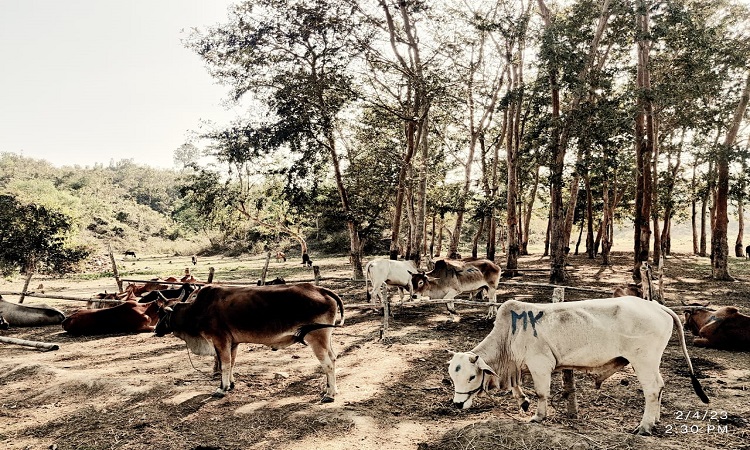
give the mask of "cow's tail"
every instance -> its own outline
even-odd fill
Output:
[[[313,331],[324,328],[333,328],[338,326],[334,324],[324,324],[316,323],[312,324],[303,325],[299,328],[293,336],[294,342],[306,345],[308,344],[303,340],[307,334]]]
[[[368,287],[368,283],[369,281],[371,285],[370,272],[370,270],[372,262],[373,261],[371,261],[367,263],[365,270],[365,282],[366,298],[369,303],[371,300],[371,295],[370,290]]]
[[[686,344],[685,335],[682,322],[675,312],[666,306],[660,305],[662,309],[666,311],[672,318],[677,329],[682,351],[687,363],[690,373],[692,387],[700,399],[705,403],[709,403],[709,400],[697,378],[690,358],[688,352]]]
[[[334,320],[334,324],[330,326],[337,326],[339,327],[344,325],[345,318],[344,313],[344,308],[343,303],[340,297],[336,293],[329,289],[325,288],[319,288],[323,293],[329,297],[333,298],[337,304],[340,315],[340,320],[337,324]]]

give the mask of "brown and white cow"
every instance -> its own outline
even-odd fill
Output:
[[[463,292],[472,292],[486,288],[490,304],[496,304],[496,291],[499,283],[501,272],[501,268],[489,260],[481,259],[467,261],[442,259],[435,261],[435,267],[431,272],[412,274],[412,282],[414,291],[430,298],[443,299],[452,299]],[[446,304],[451,314],[457,314],[454,307],[454,303],[450,302]],[[491,307],[487,318],[493,318],[495,314],[495,308]]]
[[[178,303],[171,307],[166,307],[159,311],[160,319],[155,330],[157,337],[171,333],[185,341],[187,345],[195,354],[218,356],[221,372],[221,383],[214,395],[221,398],[234,387],[233,369],[238,345],[242,343],[252,343],[265,345],[275,349],[286,347],[296,343],[309,344],[326,374],[327,386],[322,402],[332,402],[337,391],[335,380],[335,354],[331,345],[332,328],[343,325],[344,321],[343,305],[339,296],[332,291],[309,283],[300,284],[244,287],[207,286],[201,289],[191,303]],[[337,323],[337,309],[340,314],[340,322]]]
[[[6,301],[0,295],[0,313],[9,324],[14,327],[27,327],[53,325],[61,323],[65,318],[65,314],[56,308],[48,307],[44,305],[37,306],[19,304]]]
[[[685,358],[694,390],[704,404],[709,401],[696,377],[686,346],[681,320],[672,310],[657,303],[634,297],[621,297],[551,304],[522,302],[511,300],[500,306],[492,331],[469,352],[454,353],[449,365],[449,373],[455,388],[453,400],[455,406],[464,409],[471,407],[475,395],[492,387],[510,388],[519,406],[526,411],[529,403],[521,388],[522,370],[526,368],[530,372],[538,399],[537,411],[530,421],[539,422],[545,419],[550,391],[551,373],[558,370],[573,369],[593,374],[598,385],[628,363],[632,366],[642,387],[645,399],[645,409],[640,423],[634,431],[640,434],[650,434],[656,422],[660,421],[660,405],[664,384],[659,368],[663,354],[672,334],[673,327],[677,326],[681,350]]]
[[[698,308],[685,311],[685,324],[696,337],[692,340],[696,346],[723,349],[750,351],[750,316],[741,314],[735,306],[726,306],[715,310],[707,308]]]

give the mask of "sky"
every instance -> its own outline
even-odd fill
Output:
[[[188,139],[190,130],[198,130],[203,119],[223,124],[243,113],[238,109],[227,109],[222,103],[229,89],[217,84],[209,75],[198,55],[183,46],[181,41],[194,26],[200,28],[226,22],[229,0],[0,0],[0,151],[48,161],[57,166],[69,165],[92,166],[97,162],[107,166],[112,161],[131,159],[136,163],[161,168],[173,168],[173,152]]]

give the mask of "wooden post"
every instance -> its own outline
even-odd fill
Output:
[[[207,281],[208,284],[212,283],[213,281],[215,270],[215,268],[213,267],[209,267],[209,273]]]
[[[646,261],[642,261],[640,268],[641,282],[641,286],[643,294],[643,298],[650,301],[654,300],[652,278],[652,274],[651,267]]]
[[[562,373],[563,391],[562,398],[567,400],[567,415],[571,418],[578,418],[578,407],[577,403],[575,381],[572,369],[564,369]],[[553,291],[552,303],[564,302],[564,287],[555,287]]]
[[[660,256],[658,270],[658,285],[657,298],[660,304],[664,304],[663,287],[663,276],[664,256],[663,252]]]
[[[390,306],[389,292],[387,288],[384,287],[381,289],[383,301],[383,318],[381,331],[380,336],[380,340],[384,340],[387,339],[387,334],[389,326]],[[385,286],[385,284],[382,285]]]
[[[113,273],[115,278],[116,283],[118,287],[118,291],[119,293],[123,292],[123,288],[121,279],[120,278],[119,273],[112,250],[111,246],[111,242],[108,243],[109,254],[113,269]]]
[[[314,267],[313,265],[313,269],[315,281],[315,285],[319,285],[321,276],[320,274],[320,270],[319,266],[315,265]]]
[[[32,277],[34,273],[34,271],[30,269],[27,269],[28,272],[25,281],[20,297],[18,302],[19,304],[23,303],[25,297],[27,292],[28,292],[28,287],[30,283]]]
[[[265,282],[267,274],[271,256],[271,252],[267,251],[265,263],[262,271],[261,280],[261,285],[265,285]]]
[[[20,345],[33,347],[41,349],[45,351],[58,350],[59,346],[56,344],[51,344],[42,342],[25,340],[21,339],[6,337],[0,337],[0,342]]]

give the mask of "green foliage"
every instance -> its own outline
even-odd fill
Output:
[[[19,269],[24,272],[61,273],[70,272],[82,260],[88,257],[89,250],[81,246],[71,247],[66,244],[71,225],[70,217],[62,213],[40,205],[22,203],[12,195],[0,195],[0,228],[3,232],[0,236],[0,271],[6,276]]]

